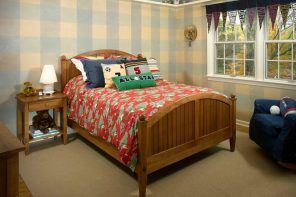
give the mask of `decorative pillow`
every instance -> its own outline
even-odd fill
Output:
[[[153,75],[155,79],[163,79],[163,77],[160,72],[160,70],[157,64],[157,60],[153,58],[151,58],[147,60],[150,71]]]
[[[289,97],[283,97],[281,100],[280,104],[280,108],[281,114],[285,117],[289,114],[296,114],[296,101],[293,99]]]
[[[105,80],[105,88],[109,88],[114,87],[114,82],[112,81],[112,77],[119,76],[126,76],[126,71],[124,65],[125,64],[102,64],[103,71]]]
[[[145,74],[135,75],[123,76],[113,77],[112,79],[114,82],[119,91],[125,90],[136,89],[140,88],[151,87],[156,86],[156,83],[152,74],[153,73],[143,73]]]
[[[81,73],[84,81],[87,81],[86,71],[85,73],[84,69],[83,64],[79,59],[73,58],[71,60],[72,62],[75,66]]]
[[[123,64],[124,63],[127,75],[132,75],[146,73],[150,72],[146,58],[141,58],[143,59],[131,60],[122,60]]]
[[[97,57],[91,56],[78,56],[76,57],[71,59],[72,62],[75,66],[81,73],[83,77],[83,80],[86,81],[87,81],[86,71],[85,73],[84,68],[82,61],[81,63],[82,58],[83,59],[95,60],[104,59],[104,57],[100,56],[95,56]]]
[[[103,72],[102,68],[102,64],[115,64],[118,62],[114,60],[105,60],[107,59],[101,60],[94,60],[82,59],[81,61],[83,64],[84,70],[85,70],[88,81],[87,88],[91,88],[104,87],[105,85],[104,75]]]

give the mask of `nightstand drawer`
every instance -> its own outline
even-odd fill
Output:
[[[63,99],[54,99],[56,100],[48,101],[43,101],[31,103],[29,105],[29,111],[38,111],[48,109],[59,108],[63,106]]]

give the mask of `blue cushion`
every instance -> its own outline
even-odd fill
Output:
[[[277,137],[280,132],[284,124],[284,120],[283,117],[269,114],[254,114],[253,119],[253,124],[255,124],[259,131],[266,133],[268,135]]]
[[[289,97],[283,97],[280,103],[280,107],[281,113],[284,117],[285,116],[288,114],[296,113],[296,101],[293,99]]]
[[[104,59],[102,60],[96,60],[82,59],[81,62],[83,63],[86,74],[88,81],[87,86],[88,90],[90,88],[105,87],[105,81],[103,72],[101,63],[102,64],[115,64],[119,61],[115,60]]]

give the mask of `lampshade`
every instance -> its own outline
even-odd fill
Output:
[[[57,82],[57,78],[54,67],[53,65],[44,65],[44,67],[43,67],[40,79],[40,83],[47,84],[52,84],[56,82]]]

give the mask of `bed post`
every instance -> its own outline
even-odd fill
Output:
[[[231,128],[231,136],[229,140],[230,144],[230,151],[233,152],[235,151],[236,137],[236,101],[237,99],[235,95],[233,94],[232,93],[230,97],[231,103],[231,125],[232,123]]]
[[[60,61],[61,59],[61,91],[63,91],[65,86],[66,86],[67,80],[68,70],[66,62],[67,60],[66,56],[62,55],[64,56],[61,56]]]
[[[138,158],[139,158],[138,163],[139,166],[138,171],[138,178],[139,192],[139,196],[141,197],[145,197],[146,193],[147,177],[147,132],[147,121],[145,116],[143,115],[141,115],[139,119],[138,126],[138,143],[139,147]]]

